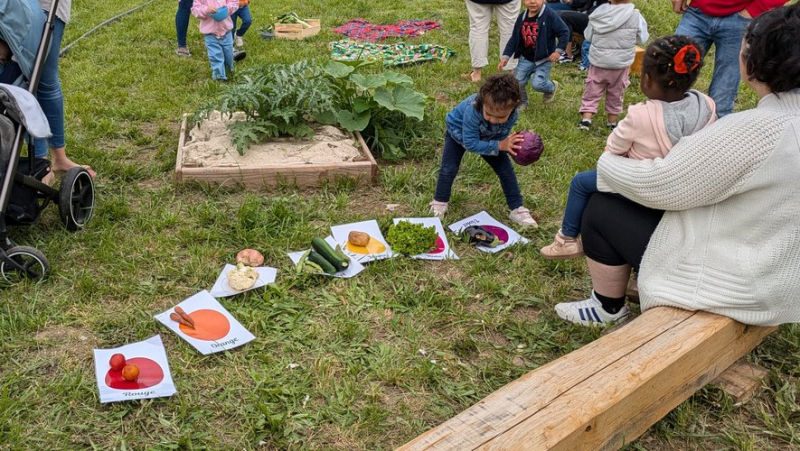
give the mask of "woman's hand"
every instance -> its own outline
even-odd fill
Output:
[[[505,66],[509,60],[509,58],[505,57],[503,57],[497,67],[497,70],[502,70]]]
[[[499,150],[510,154],[513,156],[517,156],[515,151],[521,148],[520,144],[524,139],[522,135],[518,133],[515,133],[500,141],[498,147]]]

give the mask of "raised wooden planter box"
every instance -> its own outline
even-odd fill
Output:
[[[321,27],[321,23],[319,19],[302,19],[313,27],[309,28],[305,28],[299,24],[274,24],[274,33],[276,38],[284,39],[301,40],[311,36],[317,35],[320,31]]]
[[[190,181],[204,182],[222,185],[243,185],[249,189],[271,188],[282,184],[295,185],[299,187],[314,187],[343,178],[349,178],[368,185],[376,183],[378,170],[377,163],[359,132],[354,133],[363,156],[363,161],[342,162],[334,164],[305,164],[293,166],[281,165],[242,166],[236,167],[184,167],[184,144],[189,131],[185,115],[181,125],[176,166],[176,178],[179,183]]]

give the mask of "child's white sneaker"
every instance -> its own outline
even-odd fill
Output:
[[[448,202],[442,202],[434,200],[430,203],[430,209],[433,214],[435,218],[443,219],[448,209]]]
[[[236,36],[235,41],[235,46],[238,47],[243,47],[243,41],[242,37],[238,36]]]
[[[521,206],[516,209],[512,210],[509,214],[510,219],[516,223],[524,227],[530,227],[537,228],[538,224],[530,214],[530,210]]]
[[[603,309],[600,301],[596,298],[593,290],[590,298],[583,301],[560,303],[555,305],[555,311],[559,317],[568,321],[586,326],[598,325],[603,326],[613,324],[623,319],[630,314],[630,310],[627,305],[623,306],[621,310],[615,314],[608,313]]]

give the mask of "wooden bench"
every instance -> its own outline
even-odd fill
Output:
[[[514,449],[525,450],[556,449],[570,450],[589,449],[616,449],[634,440],[670,411],[714,379],[740,358],[748,353],[776,328],[747,326],[728,318],[704,312],[692,312],[660,306],[647,311],[627,324],[573,352],[532,371],[503,387],[463,412],[399,448],[403,450],[432,450]]]

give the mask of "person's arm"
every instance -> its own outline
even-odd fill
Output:
[[[209,13],[213,13],[216,11],[210,11],[209,7],[199,2],[194,2],[191,8],[192,15],[200,19],[206,19]]]
[[[556,51],[550,55],[550,62],[557,62],[561,56],[566,52],[566,46],[571,40],[570,30],[558,14],[553,14],[553,18],[551,21],[552,26],[557,36],[558,42],[557,41]]]
[[[627,157],[632,147],[636,133],[636,126],[634,118],[634,106],[630,106],[628,111],[628,115],[621,121],[617,125],[607,139],[606,146],[604,150],[613,154]]]
[[[644,45],[649,38],[648,26],[646,21],[644,17],[640,11],[639,16],[639,27],[637,35],[637,45]]]
[[[598,161],[598,190],[605,192],[616,192],[642,205],[655,209],[678,211],[715,204],[736,193],[758,166],[770,153],[780,135],[768,131],[775,129],[765,120],[760,120],[754,115],[749,115],[744,121],[716,123],[692,135],[682,138],[665,157],[648,160],[635,160],[605,152]]]
[[[788,2],[785,0],[756,0],[749,3],[745,8],[741,14],[745,16],[749,15],[749,17],[753,18],[757,17],[762,14],[775,8],[780,7]],[[744,15],[745,11],[748,15]]]

